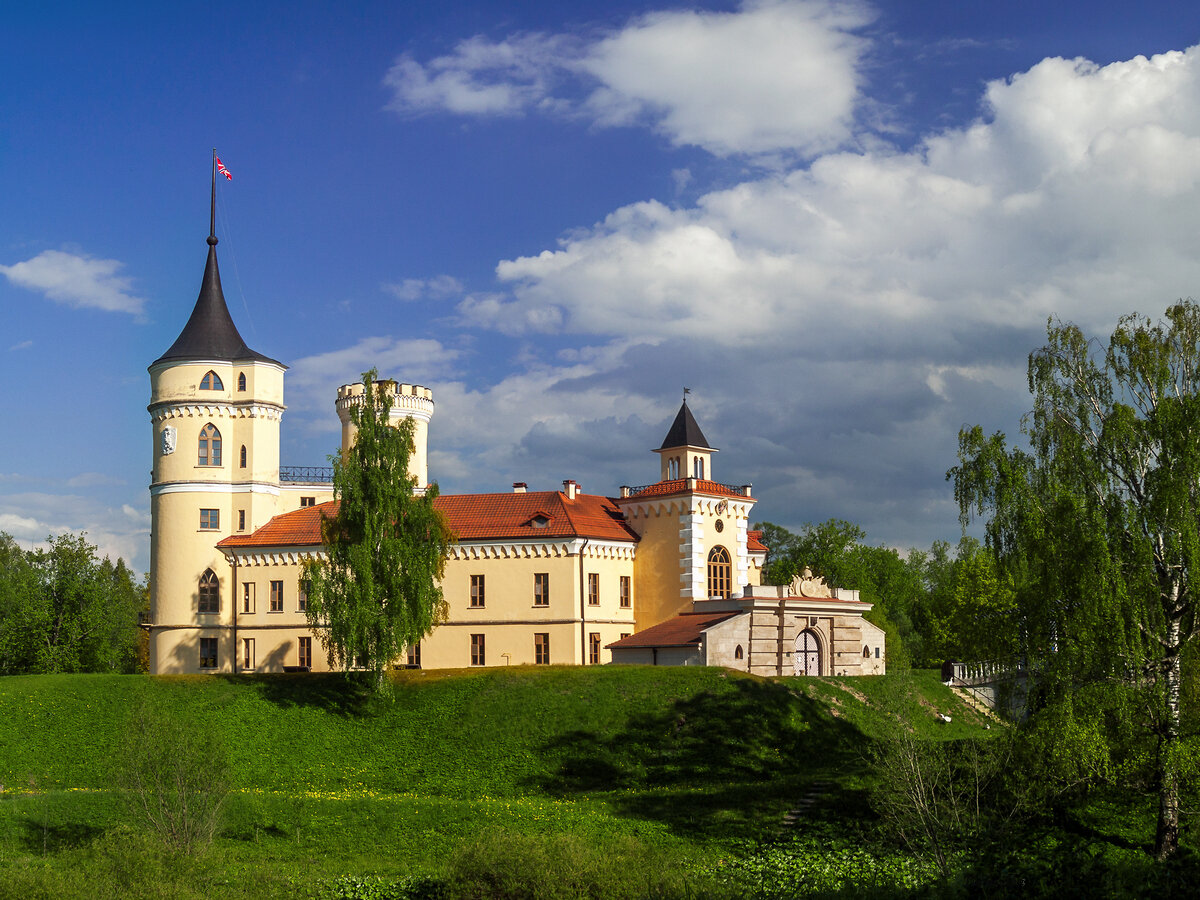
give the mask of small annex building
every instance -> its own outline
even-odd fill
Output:
[[[832,590],[807,570],[787,586],[748,585],[737,597],[693,601],[691,610],[609,645],[614,663],[661,665],[716,665],[765,676],[781,675],[846,676],[884,674],[886,667],[885,632],[863,617],[874,605],[860,601],[857,591]]]
[[[394,664],[438,668],[540,664],[594,665],[617,661],[723,665],[770,675],[791,672],[858,674],[870,667],[849,660],[849,647],[875,648],[871,669],[883,670],[882,636],[861,617],[871,606],[852,599],[760,586],[767,550],[749,524],[755,502],[750,485],[714,481],[712,447],[684,400],[658,449],[658,480],[619,488],[617,496],[587,494],[575,479],[564,479],[561,490],[531,490],[522,482],[503,492],[439,495],[435,502],[456,536],[442,582],[447,618]],[[197,301],[178,339],[149,367],[152,452],[149,652],[151,673],[229,673],[327,670],[326,655],[307,619],[304,562],[322,558],[321,521],[335,511],[330,468],[280,465],[280,426],[284,413],[285,364],[247,347],[233,321],[222,293],[215,238],[210,228],[207,257]],[[415,448],[408,471],[421,491],[429,482],[427,443],[435,406],[432,389],[416,384],[380,382],[390,394],[393,421],[413,420]],[[350,411],[363,399],[363,384],[343,384],[331,400],[342,425],[342,448],[355,441]]]

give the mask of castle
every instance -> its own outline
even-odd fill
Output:
[[[614,662],[724,665],[759,674],[873,674],[885,670],[884,633],[862,617],[871,607],[851,591],[831,591],[813,579],[782,588],[759,584],[767,549],[750,526],[752,487],[713,481],[714,453],[685,400],[659,448],[659,480],[646,486],[621,488],[617,498],[586,494],[575,481],[565,481],[561,490],[532,491],[520,482],[504,493],[441,495],[435,501],[456,536],[442,582],[449,617],[395,664],[433,668],[535,664],[593,665]],[[201,289],[190,317],[175,342],[150,366],[152,445],[149,651],[152,673],[320,671],[328,668],[324,650],[306,621],[303,561],[322,556],[320,521],[334,501],[329,469],[280,467],[279,453],[286,365],[247,347],[228,312],[219,277],[215,236],[211,231]],[[428,484],[427,438],[434,407],[432,391],[420,385],[388,383],[394,419],[413,419],[415,448],[409,467],[418,485]],[[341,386],[335,399],[345,448],[354,441],[349,409],[362,398],[361,383]]]

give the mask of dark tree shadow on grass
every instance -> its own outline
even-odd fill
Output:
[[[560,761],[556,769],[536,781],[537,788],[559,797],[606,791],[606,800],[624,815],[665,822],[674,830],[695,836],[736,837],[778,826],[781,810],[804,794],[815,779],[836,780],[837,773],[861,767],[861,748],[868,740],[855,726],[832,716],[826,706],[778,682],[731,678],[728,689],[696,695],[673,702],[666,710],[633,717],[626,728],[613,736],[580,730],[559,737],[541,748],[548,757]],[[840,785],[830,784],[829,791],[841,790]]]
[[[235,684],[251,687],[263,698],[283,708],[315,707],[342,717],[353,718],[369,716],[377,710],[378,700],[371,687],[368,673],[291,673],[219,676]]]
[[[88,844],[105,833],[106,828],[78,822],[52,824],[40,819],[26,817],[21,820],[21,845],[32,854],[53,853],[80,847]]]

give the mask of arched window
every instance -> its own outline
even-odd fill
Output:
[[[204,376],[201,381],[200,386],[200,390],[223,390],[223,384],[220,378],[214,371],[210,370]]]
[[[870,649],[868,646],[864,646],[863,653],[863,658],[870,658]]]
[[[237,389],[238,391],[243,392],[246,390],[246,378],[245,373],[241,372],[238,374]]]
[[[198,466],[221,466],[221,437],[220,433],[213,424],[209,423],[201,430],[198,445]]]
[[[742,660],[744,655],[742,646],[740,644],[735,647],[735,651],[734,656],[735,660]]]
[[[207,569],[200,579],[199,584],[198,604],[197,608],[199,613],[218,613],[220,609],[219,581],[212,569]]]
[[[728,599],[731,595],[731,565],[728,551],[723,547],[713,547],[708,556],[707,572],[708,580],[708,598]]]
[[[703,457],[696,457],[694,460],[694,466],[693,477],[700,480],[705,479],[704,469],[705,469]]]
[[[247,464],[247,450],[245,445],[242,445],[240,451],[240,468],[246,468]]]
[[[667,480],[675,480],[679,478],[679,461],[677,457],[668,458],[667,467]]]

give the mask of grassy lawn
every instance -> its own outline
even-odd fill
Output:
[[[333,883],[340,876],[451,877],[457,872],[483,873],[485,887],[463,888],[459,896],[557,896],[547,885],[566,884],[562,896],[733,896],[722,867],[779,840],[784,814],[816,789],[820,800],[802,822],[805,839],[869,873],[881,856],[862,851],[860,835],[871,829],[872,813],[866,803],[864,749],[903,714],[920,736],[934,741],[995,734],[1000,728],[960,704],[931,671],[911,678],[757,679],[717,669],[612,667],[397,672],[392,701],[373,700],[353,680],[321,675],[220,677],[52,676],[0,678],[0,896],[224,897],[371,896]],[[184,722],[206,753],[228,758],[230,789],[220,832],[204,852],[186,857],[166,851],[130,809],[118,785],[132,716]],[[898,853],[886,875],[916,884],[929,875]],[[529,871],[538,888],[502,886],[510,870]]]

